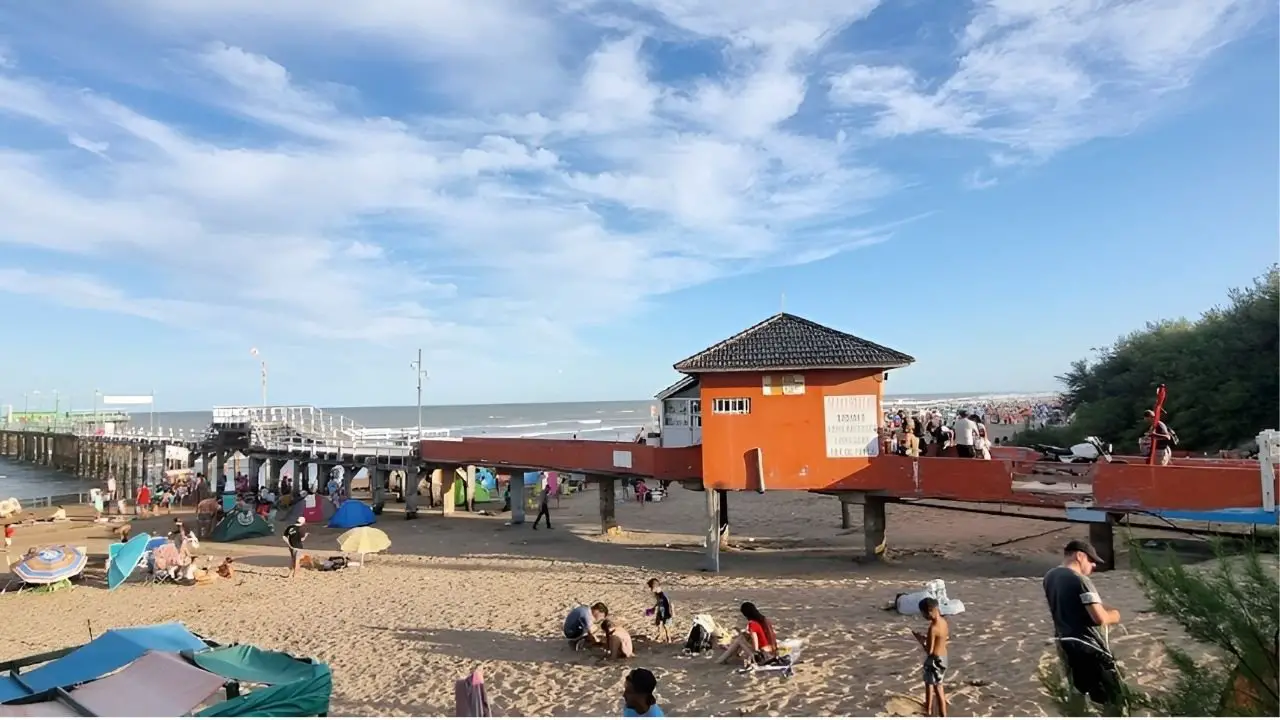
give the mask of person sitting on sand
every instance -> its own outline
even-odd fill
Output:
[[[661,717],[665,715],[657,702],[654,694],[656,690],[656,678],[650,670],[642,668],[636,668],[629,673],[625,679],[623,696],[624,702],[623,717]]]
[[[232,579],[234,575],[234,571],[232,567],[233,559],[228,555],[217,568],[216,571],[217,575],[226,579]]]
[[[620,660],[634,657],[634,645],[630,632],[612,619],[606,619],[601,622],[601,627],[604,637],[603,643],[605,647],[604,660]]]
[[[925,652],[925,658],[923,664],[923,680],[925,687],[924,711],[926,716],[933,716],[935,708],[940,717],[947,717],[947,708],[943,685],[947,664],[947,647],[949,632],[947,621],[943,618],[938,601],[932,597],[924,597],[918,605],[922,616],[930,622],[926,633],[920,633],[913,630],[912,633]]]
[[[741,658],[745,667],[763,663],[775,657],[777,652],[776,636],[771,623],[752,602],[744,602],[739,609],[747,621],[747,629],[736,637],[716,660],[717,663],[724,664],[735,658]]]
[[[570,611],[564,622],[563,632],[571,647],[576,650],[581,650],[589,644],[598,644],[593,627],[594,623],[608,619],[609,609],[603,602],[596,602],[591,607],[579,606]]]

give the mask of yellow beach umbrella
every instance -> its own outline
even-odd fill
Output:
[[[349,530],[338,537],[339,548],[344,552],[362,555],[372,553],[377,553],[387,549],[392,545],[389,537],[381,530],[371,527],[360,527]]]

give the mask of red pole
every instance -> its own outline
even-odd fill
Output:
[[[1163,409],[1167,394],[1167,389],[1164,384],[1160,384],[1157,388],[1156,395],[1156,404],[1154,410],[1154,419],[1152,424],[1151,431],[1155,429],[1161,421],[1162,417]],[[1156,465],[1157,449],[1157,438],[1153,435],[1149,438],[1151,440],[1147,464],[1152,465]]]

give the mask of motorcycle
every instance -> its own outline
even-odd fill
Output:
[[[1087,436],[1082,443],[1073,444],[1069,449],[1050,445],[1036,444],[1031,447],[1041,453],[1040,461],[1045,462],[1078,463],[1114,462],[1123,463],[1112,458],[1112,444],[1104,443],[1096,436]]]

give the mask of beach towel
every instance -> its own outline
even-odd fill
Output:
[[[481,670],[477,669],[465,677],[461,678],[455,682],[455,717],[492,717],[492,710],[485,691],[483,674]]]

